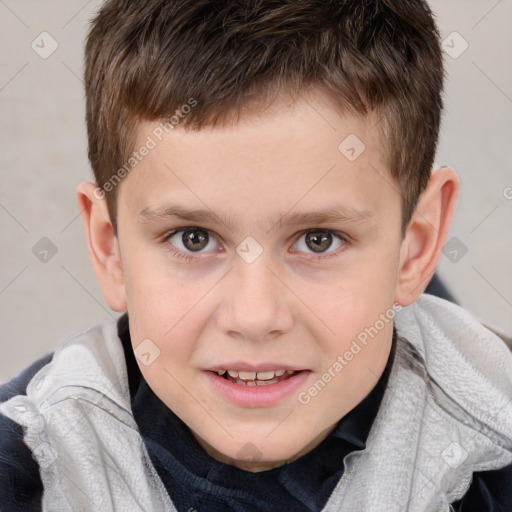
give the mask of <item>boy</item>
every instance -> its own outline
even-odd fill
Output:
[[[108,0],[95,18],[87,41],[85,73],[89,154],[96,181],[77,188],[91,259],[109,307],[124,314],[116,325],[99,325],[79,334],[2,388],[2,462],[0,466],[2,510],[206,510],[383,511],[512,510],[512,356],[504,343],[457,306],[422,294],[435,269],[455,207],[459,181],[449,167],[431,173],[439,129],[443,72],[438,32],[425,1],[245,1],[225,3],[201,0],[131,2]]]

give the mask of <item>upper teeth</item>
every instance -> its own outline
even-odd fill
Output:
[[[288,370],[280,370],[260,372],[241,371],[233,370],[227,370],[228,375],[233,378],[237,378],[243,380],[270,380],[276,377],[282,376],[285,372],[290,374],[295,372]],[[222,375],[226,373],[226,370],[219,370],[217,374]]]

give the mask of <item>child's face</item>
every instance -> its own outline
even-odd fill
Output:
[[[337,421],[363,400],[375,385],[385,366],[391,346],[393,309],[402,242],[400,196],[386,166],[375,117],[341,116],[325,98],[319,94],[299,101],[291,108],[281,101],[264,115],[244,117],[236,125],[192,132],[176,129],[160,141],[152,133],[159,123],[141,124],[137,149],[151,137],[157,144],[118,187],[118,236],[132,341],[143,375],[158,397],[188,425],[196,439],[213,457],[251,471],[264,470],[288,462],[311,450],[331,432]],[[232,383],[217,374],[219,369],[252,371],[295,370],[299,373],[272,385],[250,385]],[[366,147],[359,157],[360,147],[351,134],[355,134]]]

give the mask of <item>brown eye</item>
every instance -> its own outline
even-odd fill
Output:
[[[183,231],[182,238],[182,242],[185,248],[191,251],[199,251],[205,248],[208,244],[209,240],[209,236],[207,232],[196,228],[192,228]]]
[[[207,230],[196,227],[187,227],[174,232],[166,238],[167,242],[183,253],[189,254],[196,253],[202,253],[214,250],[217,246],[217,242],[213,236],[212,238]]]
[[[333,240],[333,234],[327,231],[313,231],[306,233],[305,240],[307,247],[313,251],[318,253],[323,252],[330,248],[332,244]]]

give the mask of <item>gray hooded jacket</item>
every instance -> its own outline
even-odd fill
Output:
[[[396,314],[395,321],[398,337],[395,357],[384,396],[364,450],[352,452],[344,459],[345,471],[322,512],[450,511],[449,504],[461,498],[470,486],[472,473],[502,468],[512,463],[512,355],[504,343],[458,306],[424,294],[415,303]],[[27,388],[27,395],[18,395],[0,405],[0,412],[24,427],[24,438],[39,466],[44,489],[43,510],[48,512],[97,510],[158,512],[176,510],[147,454],[131,411],[125,356],[113,322],[94,327],[73,337],[57,350],[51,362],[34,375]]]

